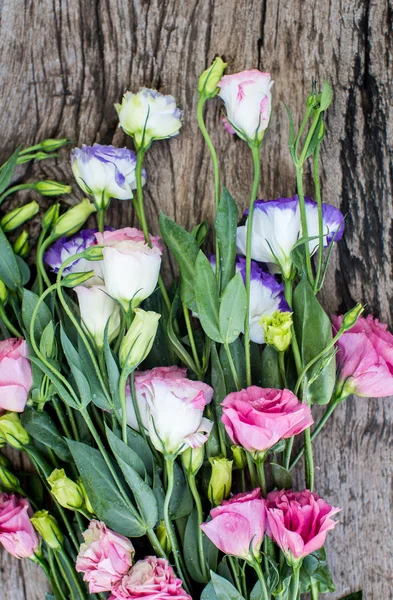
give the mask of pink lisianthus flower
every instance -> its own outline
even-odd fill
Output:
[[[85,541],[80,547],[79,553],[76,562],[76,570],[84,574],[83,579],[88,583],[90,593],[98,593],[112,590],[115,585],[119,584],[122,578],[129,570],[132,564],[134,553],[134,549],[132,543],[125,537],[118,534],[111,530],[102,522],[96,520],[92,520],[83,535]]]
[[[28,500],[22,497],[12,494],[2,493],[0,496],[0,543],[10,554],[19,559],[32,557],[39,546],[39,539],[30,520],[33,513],[31,506]]]
[[[157,450],[174,456],[184,451],[189,447],[194,448],[202,446],[207,440],[212,428],[212,422],[203,417],[204,407],[211,402],[213,395],[213,389],[203,382],[186,379],[184,370],[176,367],[161,368],[143,372],[135,377],[135,392],[142,425]],[[128,424],[135,430],[139,430],[138,424],[128,386],[126,390]]]
[[[220,90],[219,95],[225,104],[227,115],[224,119],[224,125],[227,131],[232,134],[236,133],[243,139],[247,141],[261,141],[265,130],[269,123],[271,111],[271,88],[273,84],[270,73],[264,73],[256,69],[229,75],[225,75],[218,84]]]
[[[252,386],[246,389],[229,394],[222,403],[223,411],[222,420],[228,435],[234,444],[240,445],[251,453],[258,452],[265,452],[281,440],[297,435],[311,425],[313,421],[310,408],[305,404],[300,403],[298,399],[291,391]]]
[[[200,525],[205,534],[214,544],[218,548],[227,555],[231,555],[248,560],[253,560],[249,550],[252,543],[252,554],[258,557],[265,532],[266,517],[265,502],[261,495],[261,490],[257,488],[251,492],[238,494],[227,501],[223,501],[221,505],[211,510],[211,520]]]
[[[393,336],[387,329],[387,325],[379,322],[370,315],[366,318],[360,317],[352,328],[339,338],[337,345],[339,351],[337,355],[338,369],[338,392],[342,399],[353,393],[364,397],[383,397],[393,395]],[[343,316],[332,317],[333,328],[337,333],[342,322]]]
[[[127,227],[121,229],[113,230],[109,230],[102,232],[96,232],[95,237],[98,245],[110,246],[119,242],[128,241],[139,242],[145,243],[144,233],[136,228]],[[150,239],[152,246],[163,252],[163,245],[160,236],[150,236]]]
[[[342,509],[333,507],[313,493],[308,490],[297,492],[286,490],[270,492],[266,498],[267,534],[281,549],[287,557],[288,561],[292,564],[322,547],[325,543],[327,532],[335,527],[337,522],[330,518]]]
[[[0,409],[16,412],[23,412],[25,407],[32,384],[32,372],[30,362],[28,359],[28,348],[25,339],[10,338],[0,342]]]
[[[179,600],[192,600],[191,596],[188,595],[182,586],[182,581],[176,577],[174,572],[167,560],[153,556],[149,556],[144,559],[136,562],[127,575],[125,575],[120,583],[112,589],[112,594],[108,600],[136,600],[140,598],[147,600],[166,600],[172,598],[176,598]]]

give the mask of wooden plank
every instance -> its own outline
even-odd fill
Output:
[[[322,176],[324,198],[348,213],[346,235],[335,254],[322,298],[330,311],[345,310],[357,301],[368,302],[369,310],[385,321],[392,317],[392,253],[391,249],[392,189],[392,118],[392,0],[319,1],[305,0],[204,0],[110,0],[2,0],[0,45],[2,60],[0,91],[3,109],[0,117],[3,157],[19,143],[30,144],[46,136],[68,136],[79,143],[127,143],[126,137],[118,130],[113,105],[124,91],[146,85],[175,95],[185,110],[185,123],[179,139],[153,144],[146,161],[149,177],[145,198],[151,229],[157,232],[157,214],[160,208],[187,228],[213,214],[211,163],[195,122],[196,78],[218,52],[226,58],[231,72],[254,66],[271,71],[275,80],[274,112],[263,152],[261,196],[265,198],[294,194],[294,175],[286,145],[288,129],[281,99],[290,105],[297,122],[313,78],[327,77],[335,87],[334,104],[327,121],[329,134],[323,153]],[[330,501],[343,506],[342,523],[330,537],[329,546],[337,587],[333,599],[364,586],[366,599],[390,598],[393,585],[391,576],[393,545],[391,534],[392,474],[390,433],[393,415],[390,400],[352,400],[338,410],[324,437],[316,446],[318,491]],[[207,123],[221,158],[224,179],[243,210],[250,191],[250,156],[244,143],[227,135],[219,122],[221,106],[218,100],[207,108]],[[3,555],[0,599],[42,599],[45,583],[24,563],[17,563]],[[63,151],[61,159],[27,168],[27,177],[71,178],[68,153]],[[131,222],[129,203],[113,202],[110,215],[113,226]],[[73,195],[64,201],[71,203],[80,195],[75,185]],[[20,203],[27,195],[21,195],[8,204]],[[166,259],[167,277],[174,271]]]

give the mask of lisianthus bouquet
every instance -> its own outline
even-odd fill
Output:
[[[334,588],[324,548],[327,533],[338,524],[334,517],[340,510],[318,496],[314,473],[313,442],[337,406],[353,393],[363,397],[392,395],[392,335],[358,303],[342,316],[328,317],[318,300],[333,249],[344,233],[344,217],[336,207],[323,202],[319,176],[319,160],[332,91],[328,83],[310,93],[301,125],[297,131],[289,109],[289,149],[295,169],[297,194],[290,198],[259,199],[261,150],[272,110],[272,76],[255,69],[225,76],[226,64],[218,57],[199,79],[197,119],[213,160],[215,214],[212,250],[205,240],[209,227],[201,222],[190,233],[161,212],[159,233],[151,234],[145,215],[143,187],[150,181],[143,162],[151,144],[179,135],[183,116],[173,97],[145,88],[136,93],[127,92],[116,108],[121,129],[132,139],[135,151],[96,144],[71,150],[72,172],[86,198],[64,212],[57,200],[45,211],[33,255],[26,230],[15,239],[13,232],[39,212],[36,200],[3,214],[0,235],[0,314],[3,340],[0,344],[0,444],[28,454],[34,469],[18,474],[4,453],[0,457],[0,543],[12,555],[39,563],[48,577],[55,600],[165,598],[216,600],[295,600],[310,592],[313,600]],[[222,100],[226,132],[241,139],[254,160],[249,207],[239,221],[239,206],[221,180],[218,158],[204,121],[204,104],[217,96]],[[18,163],[51,158],[68,140],[46,140],[34,147],[17,149],[0,170],[0,202],[21,188],[52,196],[70,192],[70,186],[53,181],[14,184]],[[138,227],[111,228],[106,215],[110,202],[131,201]],[[179,276],[166,287],[160,274],[162,255],[170,253],[176,259]],[[294,490],[292,471],[304,456],[304,486]],[[305,195],[303,169],[312,160],[314,187]],[[322,417],[314,424],[314,405],[324,405]],[[82,229],[93,214],[97,219],[89,229]]]

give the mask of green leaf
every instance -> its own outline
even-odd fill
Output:
[[[30,269],[27,263],[19,256],[15,254],[15,258],[20,272],[22,282],[22,286],[24,286],[29,282],[31,275]]]
[[[328,346],[332,339],[332,326],[329,318],[323,310],[307,280],[302,280],[295,289],[293,297],[293,306],[294,312],[293,319],[303,364],[304,366]],[[313,403],[323,405],[329,402],[334,389],[336,374],[336,362],[334,358],[322,369],[317,379],[307,388],[309,400]],[[318,368],[318,361],[306,375],[305,380],[310,379]]]
[[[120,377],[119,368],[111,349],[108,341],[107,332],[107,327],[106,329],[104,339],[104,352],[107,371],[110,391],[114,404],[117,410],[120,410],[119,385]]]
[[[146,478],[146,470],[144,464],[142,460],[134,450],[126,445],[123,441],[112,432],[106,424],[106,433],[109,444],[116,459],[121,459],[125,463],[130,466],[136,471],[138,475],[144,479]]]
[[[54,423],[48,413],[43,411],[38,411],[28,406],[26,406],[21,418],[23,426],[32,437],[49,448],[54,451],[61,460],[68,462],[72,459],[67,444]]]
[[[236,246],[236,234],[238,219],[238,208],[232,196],[224,186],[219,204],[215,221],[215,227],[216,235],[220,256],[220,264],[221,272],[221,289],[225,289],[227,285],[235,274]]]
[[[0,227],[0,277],[8,288],[13,292],[17,291],[17,289],[22,287],[22,280],[15,254],[7,238]]]
[[[55,347],[55,333],[54,324],[52,319],[46,326],[42,334],[39,345],[40,351],[43,356],[47,358],[51,358],[53,356],[53,352]]]
[[[226,287],[221,299],[219,311],[219,322],[221,337],[225,343],[230,344],[234,342],[239,336],[244,326],[245,317],[246,311],[247,297],[245,288],[241,274],[237,273],[230,281]]]
[[[222,577],[211,571],[211,582],[213,586],[215,594],[216,594],[217,600],[243,600],[243,597],[232,584]]]
[[[278,361],[278,354],[276,350],[271,346],[266,345],[262,353],[261,370],[262,368],[262,387],[273,388],[281,389],[281,379]]]
[[[54,386],[58,394],[63,401],[70,406],[74,408],[79,409],[80,405],[76,403],[65,387],[57,377],[51,370],[47,365],[46,365],[39,359],[33,356],[29,356],[29,360],[38,366],[48,377]]]
[[[17,162],[18,157],[22,146],[19,146],[3,166],[0,172],[0,194],[4,194],[3,193],[9,185],[11,181]]]
[[[185,532],[183,549],[183,553],[187,569],[192,579],[199,583],[206,583],[201,570],[199,556],[197,538],[198,540],[198,535],[199,525],[197,508],[195,507],[188,518]]]
[[[200,600],[217,600],[217,596],[214,589],[212,582],[209,582],[205,587],[202,592],[201,595]]]
[[[208,232],[208,227],[206,221],[203,221],[203,222],[195,226],[192,231],[191,234],[193,236],[197,243],[200,248],[205,239]]]
[[[112,529],[119,533],[128,537],[141,537],[146,533],[146,529],[140,521],[130,501],[126,501],[117,486],[108,467],[99,451],[85,444],[68,440],[68,444],[85,487],[87,495],[98,518],[103,521]]]
[[[219,313],[219,296],[217,287],[215,274],[209,261],[203,252],[199,252],[195,265],[195,280],[194,285],[196,302],[198,317],[205,332],[212,340],[222,343],[222,338],[220,330]]]
[[[140,457],[143,462],[149,477],[153,478],[154,464],[154,458],[151,450],[149,445],[145,439],[138,433],[131,429],[132,428],[127,427],[127,438],[128,446]]]
[[[174,466],[174,489],[169,507],[169,512],[172,519],[178,519],[189,515],[193,509],[193,499],[188,485],[185,478],[182,468],[175,461]]]
[[[270,465],[272,470],[273,478],[276,485],[279,489],[290,489],[292,486],[292,477],[289,471],[282,466],[276,463],[272,462]]]
[[[78,353],[80,357],[81,363],[83,366],[83,371],[90,385],[91,391],[92,402],[102,410],[108,411],[110,412],[113,408],[113,402],[109,402],[103,390],[94,367],[90,356],[82,339],[78,335]],[[104,373],[102,373],[103,377]]]
[[[35,293],[23,288],[22,313],[23,323],[29,335],[30,330],[30,326],[34,310],[38,302],[39,298]],[[38,343],[43,334],[44,331],[47,326],[52,320],[52,314],[45,302],[41,302],[37,314],[34,325],[34,333],[35,341]]]
[[[311,584],[310,580],[311,578],[317,583],[318,591],[322,594],[335,591],[335,588],[329,568],[326,561],[326,553],[324,548],[322,548],[314,552],[304,558],[300,574],[300,589],[302,593],[306,593],[310,590]]]
[[[242,342],[239,338],[229,345],[229,349],[234,363],[237,374],[239,378],[241,387],[246,388],[246,375],[244,346]],[[224,346],[222,346],[220,352],[220,360],[225,378],[227,391],[228,393],[236,390],[236,387],[233,378],[228,359]]]
[[[199,247],[194,237],[160,211],[159,220],[160,229],[162,237],[174,256],[179,266],[181,275],[181,298],[189,308],[195,310],[194,280],[195,270],[195,264],[199,251]]]
[[[333,92],[332,88],[329,83],[325,80],[324,82],[322,91],[320,97],[320,103],[319,110],[322,111],[326,111],[327,109],[330,105],[332,101],[333,97]]]
[[[173,324],[177,314],[179,306],[179,292],[176,292],[172,305],[167,326],[167,331],[168,337],[178,358],[193,371],[196,372],[197,370],[195,363],[191,356],[177,337],[175,333]]]
[[[92,401],[92,395],[89,383],[83,372],[84,368],[78,353],[68,338],[62,326],[61,327],[60,336],[63,349],[79,392],[79,396],[81,400],[80,408],[85,408]]]

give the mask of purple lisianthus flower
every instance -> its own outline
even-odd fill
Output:
[[[136,154],[126,148],[119,148],[109,145],[94,144],[93,146],[82,145],[82,148],[75,148],[71,154],[72,169],[77,183],[86,194],[92,195],[98,208],[106,208],[111,198],[122,200],[131,199],[136,188]],[[143,170],[142,183],[146,181],[146,172]]]
[[[298,195],[291,198],[282,198],[267,201],[261,200],[256,200],[254,213],[251,252],[252,258],[257,261],[269,264],[269,269],[273,271],[280,271],[284,277],[289,277],[292,266],[291,253],[298,241],[302,236],[302,230]],[[327,204],[322,204],[324,247],[328,246],[333,241],[338,241],[342,236],[344,228],[344,219],[339,209]],[[308,237],[317,237],[309,241],[309,246],[311,255],[317,248],[319,243],[317,238],[319,234],[317,204],[309,198],[305,198],[306,214],[308,229]],[[238,227],[237,234],[237,249],[240,254],[246,255],[247,220],[244,226]],[[249,215],[247,210],[245,216]]]
[[[53,272],[57,273],[63,262],[70,257],[82,252],[91,246],[97,244],[95,234],[98,229],[86,229],[79,232],[75,235],[69,238],[63,237],[57,240],[48,250],[44,256],[45,263],[50,267]],[[85,272],[92,269],[92,263],[82,258],[72,263],[63,270],[64,275],[75,272]]]

